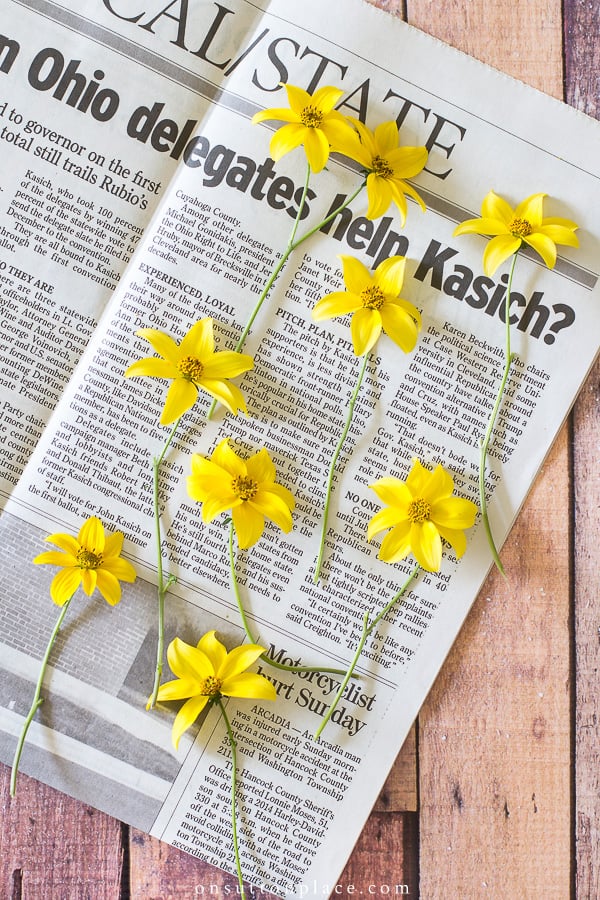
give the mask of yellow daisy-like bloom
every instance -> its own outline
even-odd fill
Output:
[[[355,354],[359,356],[369,352],[379,338],[382,329],[406,354],[414,349],[421,326],[420,312],[409,302],[399,297],[403,284],[406,258],[399,256],[390,257],[379,264],[372,274],[361,261],[352,256],[342,255],[343,278],[347,291],[329,293],[316,303],[311,316],[317,321],[352,313],[351,334]]]
[[[578,247],[578,239],[574,233],[579,225],[561,217],[543,218],[543,201],[546,194],[540,193],[532,195],[523,201],[513,210],[505,200],[491,190],[482,201],[481,218],[471,219],[459,224],[455,230],[454,235],[468,234],[493,235],[484,252],[483,265],[485,274],[491,276],[502,263],[519,250],[523,243],[528,244],[538,253],[549,268],[554,268],[557,256],[557,244]]]
[[[62,567],[54,577],[50,589],[51,598],[56,605],[62,606],[70,599],[81,584],[86,595],[90,596],[96,588],[110,605],[115,605],[121,600],[121,590],[120,581],[133,583],[137,575],[132,564],[120,557],[124,537],[122,531],[106,536],[103,525],[97,517],[91,517],[82,526],[76,538],[68,534],[58,533],[49,535],[45,540],[60,548],[62,552],[50,551],[39,554],[33,561],[36,564],[48,564]]]
[[[288,489],[275,482],[276,470],[267,450],[263,449],[247,460],[241,459],[229,445],[229,439],[225,439],[217,445],[210,459],[194,453],[191,460],[192,473],[187,480],[187,491],[191,498],[202,503],[202,518],[204,522],[212,522],[220,513],[230,510],[240,549],[247,549],[259,540],[264,530],[265,517],[270,519],[287,534],[293,526],[291,513],[295,505],[294,497]]]
[[[427,162],[428,152],[426,147],[399,147],[399,131],[395,121],[387,121],[377,126],[374,132],[358,120],[352,120],[358,134],[351,145],[346,144],[343,152],[360,163],[368,173],[366,182],[369,204],[366,216],[370,219],[378,218],[386,212],[393,201],[397,205],[403,226],[405,221],[407,210],[406,195],[412,197],[425,212],[425,204],[417,192],[405,179],[414,177],[420,173]]]
[[[393,477],[382,478],[371,486],[381,501],[389,506],[371,518],[368,527],[368,540],[385,529],[391,529],[384,538],[378,555],[380,559],[392,563],[403,559],[411,552],[423,569],[432,572],[439,571],[442,557],[442,539],[446,540],[453,548],[459,559],[467,548],[464,530],[473,526],[478,507],[468,499],[453,497],[454,485],[452,477],[440,464],[431,472],[416,459],[405,482]]]
[[[263,647],[253,644],[242,645],[228,652],[213,630],[205,634],[194,648],[177,637],[170,643],[167,652],[168,663],[176,679],[162,684],[159,689],[158,701],[185,700],[174,721],[172,732],[172,743],[177,750],[182,734],[193,724],[200,713],[209,703],[217,701],[222,696],[236,697],[250,699],[275,700],[277,695],[273,685],[265,676],[245,671],[266,651]]]
[[[343,94],[343,90],[330,86],[321,87],[312,95],[301,88],[290,84],[284,84],[290,108],[270,108],[255,114],[252,120],[253,124],[268,120],[278,120],[287,123],[278,129],[273,136],[270,143],[270,154],[275,161],[302,144],[312,171],[317,172],[321,171],[327,163],[331,149],[345,152],[346,144],[352,140],[353,130],[348,121],[342,114],[333,109]]]
[[[137,335],[147,340],[160,357],[148,357],[131,364],[124,373],[125,377],[147,376],[174,380],[168,391],[160,421],[161,425],[170,425],[194,405],[200,388],[222,403],[234,416],[240,410],[247,412],[245,401],[240,390],[227,380],[253,368],[253,360],[250,356],[232,351],[214,352],[213,320],[208,316],[193,325],[179,345],[168,335],[158,330],[148,328],[137,331]]]

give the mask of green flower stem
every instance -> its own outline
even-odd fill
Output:
[[[411,582],[415,578],[421,566],[417,564],[399,590],[376,617],[370,622],[371,611],[367,610],[364,615],[361,637],[354,655],[335,696],[326,714],[323,718],[314,736],[314,740],[318,740],[343,695],[348,683],[353,675],[366,641],[382,618],[386,615],[398,600],[403,596]]]
[[[157,557],[157,570],[158,582],[157,586],[158,602],[158,631],[156,665],[154,682],[152,694],[148,703],[148,708],[155,708],[162,675],[164,653],[164,620],[165,598],[168,589],[177,579],[173,576],[169,575],[165,581],[163,569],[161,522],[159,507],[159,482],[160,468],[169,447],[173,439],[181,418],[180,416],[175,422],[167,440],[159,456],[153,459],[153,504]]]
[[[41,665],[33,700],[28,714],[24,722],[15,752],[12,767],[10,786],[10,796],[14,797],[16,793],[16,784],[19,765],[23,748],[30,725],[38,709],[42,704],[41,692],[48,661],[57,636],[61,627],[72,599],[71,596],[62,607],[58,618],[50,637]]]
[[[354,391],[350,399],[345,425],[333,455],[330,465],[326,486],[325,502],[323,512],[320,544],[313,581],[317,583],[319,579],[323,559],[328,518],[333,480],[338,458],[350,428],[358,395],[365,375],[369,354],[366,352]]]
[[[245,900],[245,895],[243,879],[239,854],[239,849],[237,833],[236,798],[237,762],[237,745],[232,730],[231,725],[220,695],[217,702],[226,727],[231,751],[232,763],[231,786],[231,807],[232,829],[234,853],[239,886],[239,896]]]
[[[271,289],[277,277],[292,253],[305,241],[327,224],[354,200],[366,185],[366,181],[363,181],[356,191],[324,219],[296,240],[296,235],[306,201],[311,171],[310,165],[308,165],[306,178],[302,195],[288,242],[271,275],[265,285],[259,297],[243,331],[235,347],[235,352],[240,352],[244,346],[247,336],[252,325]],[[217,400],[213,400],[207,415],[207,420],[211,419],[217,404]]]
[[[514,254],[510,269],[505,302],[505,364],[503,374],[497,395],[484,437],[480,445],[479,482],[480,503],[482,518],[489,546],[495,563],[501,574],[505,576],[505,571],[495,544],[488,515],[487,506],[485,472],[489,444],[493,433],[496,419],[502,400],[514,356],[511,351],[510,316],[510,307],[512,283],[518,252]]]
[[[244,610],[238,583],[235,565],[235,557],[233,545],[233,541],[234,527],[231,521],[229,539],[229,549],[231,580],[236,601],[246,635],[250,643],[258,644],[258,640],[253,635]],[[269,658],[266,654],[262,654],[260,659],[267,664],[277,669],[293,672],[319,672],[340,675],[344,675],[344,670],[317,666],[312,667],[298,666],[292,666],[277,662]]]

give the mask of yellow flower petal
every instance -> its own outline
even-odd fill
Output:
[[[412,552],[418,562],[425,570],[430,572],[439,571],[441,565],[442,553],[442,545],[440,536],[438,530],[432,522],[427,521],[422,523],[412,525],[410,531],[410,543]]]
[[[54,533],[45,538],[46,542],[53,544],[72,556],[76,556],[80,548],[80,546],[76,538],[70,535],[63,533]]]
[[[91,596],[96,588],[97,584],[97,571],[92,569],[80,568],[81,578],[81,584],[86,595]]]
[[[71,554],[59,552],[60,551],[47,551],[36,556],[33,561],[34,564],[45,564],[56,565],[64,567],[72,567],[77,566],[77,558]]]
[[[271,108],[259,112],[253,115],[251,122],[255,124],[265,121],[282,121],[288,123],[298,123],[299,119],[298,114],[293,111],[294,110],[283,108]]]
[[[543,226],[539,229],[539,233],[549,238],[556,244],[561,244],[576,247],[580,245],[577,237],[573,232],[572,228],[558,223],[548,224],[548,220],[544,220]]]
[[[265,648],[259,645],[250,643],[241,645],[233,649],[227,654],[220,667],[215,674],[223,683],[237,676],[248,668],[265,652]]]
[[[128,366],[124,373],[124,377],[155,377],[169,379],[179,377],[179,371],[173,363],[167,360],[156,357],[148,357],[135,362]]]
[[[207,655],[195,647],[176,637],[169,645],[167,649],[167,659],[171,670],[178,678],[204,680],[215,675],[214,668]]]
[[[105,535],[105,544],[103,554],[105,561],[112,557],[119,557],[122,551],[124,536],[122,532],[116,532],[110,535]]]
[[[303,124],[288,124],[277,130],[271,138],[269,151],[272,158],[276,161],[280,160],[284,155],[300,146],[304,141],[307,129]]]
[[[247,469],[246,464],[235,452],[231,447],[228,437],[217,445],[212,455],[212,462],[226,470],[232,477],[238,475],[247,475]]]
[[[500,196],[493,191],[490,191],[483,200],[481,210],[482,218],[492,220],[497,219],[507,227],[512,222],[516,214],[507,202]]]
[[[190,356],[198,359],[204,362],[206,357],[209,357],[214,351],[214,344],[213,321],[209,316],[200,320],[192,326],[180,343],[179,350],[180,357]]]
[[[316,321],[320,321],[338,316],[342,316],[354,312],[362,306],[361,298],[347,291],[345,292],[333,292],[327,295],[317,302],[312,311],[312,318]]]
[[[241,411],[247,413],[246,403],[242,393],[237,386],[224,380],[214,379],[202,378],[199,385],[215,399],[222,404],[234,415]]]
[[[391,528],[406,520],[406,516],[396,507],[388,507],[381,510],[372,517],[368,524],[367,537],[369,541],[377,534],[384,530]]]
[[[170,386],[168,390],[163,411],[159,421],[161,425],[170,425],[191,408],[196,401],[198,393],[197,387],[191,382],[182,378],[177,378]]]
[[[401,256],[393,256],[387,258],[376,267],[374,274],[374,281],[383,292],[397,298],[402,289],[405,271],[406,259]]]
[[[237,538],[238,544],[241,549],[247,549],[259,540],[262,535],[264,528],[264,516],[246,502],[236,507],[232,511],[232,518]]]
[[[373,309],[361,308],[353,316],[351,322],[351,335],[353,344],[354,352],[358,357],[370,351],[377,341],[381,333],[382,327],[382,319],[379,311]]]
[[[277,495],[287,506],[289,510],[293,512],[295,505],[295,498],[291,491],[282,485],[277,483],[268,483],[268,491]]]
[[[380,315],[383,329],[387,336],[389,337],[406,353],[412,352],[417,343],[418,335],[418,328],[414,318],[401,305],[397,304],[388,303],[383,305],[380,311]]]
[[[374,139],[379,155],[386,156],[390,151],[398,149],[399,137],[399,132],[397,124],[394,120],[388,120],[378,125],[374,131]],[[425,161],[427,157],[427,152],[425,152]]]
[[[472,527],[475,521],[477,510],[476,504],[467,499],[447,496],[432,502],[431,507],[431,517],[438,528],[456,529],[463,530]]]
[[[218,674],[227,657],[227,650],[220,640],[216,636],[216,631],[212,630],[203,635],[196,647],[207,656],[213,666],[215,674],[220,677]]]
[[[180,357],[179,347],[170,336],[156,329],[145,328],[137,331],[136,334],[149,342],[155,351],[158,354],[176,366]]]
[[[411,523],[407,520],[400,523],[391,529],[382,541],[378,557],[386,562],[393,563],[403,560],[411,551],[410,535],[411,531]]]
[[[103,597],[111,606],[118,604],[121,599],[122,593],[120,584],[118,579],[105,566],[101,569],[99,569],[94,573],[96,577],[96,586]],[[131,581],[135,579],[135,571],[133,578],[123,579]],[[128,565],[123,559],[121,562],[126,566]]]
[[[381,479],[369,486],[383,503],[392,506],[398,507],[403,510],[407,509],[409,504],[413,500],[413,495],[405,483],[399,479],[394,477],[388,476]]]
[[[508,235],[510,234],[503,222],[497,219],[480,218],[467,220],[459,224],[454,230],[453,235],[457,236],[465,234],[494,235]]]
[[[66,568],[58,572],[53,579],[50,588],[50,593],[52,601],[59,606],[63,606],[65,602],[71,598],[81,583],[81,570],[78,568]]]
[[[457,558],[461,558],[464,554],[467,545],[465,533],[461,530],[446,528],[437,524],[437,527],[441,537],[451,545]]]
[[[347,289],[351,294],[360,295],[362,291],[373,284],[373,280],[371,274],[366,266],[358,258],[348,255],[340,255],[344,283]]]
[[[107,572],[116,579],[129,583],[133,583],[136,578],[136,571],[132,564],[128,561],[122,558],[104,557],[102,567],[98,572],[99,577],[102,572]],[[103,591],[98,583],[99,589]]]
[[[316,173],[320,172],[324,167],[328,161],[330,150],[329,142],[321,130],[317,128],[308,128],[303,141],[306,155],[312,171]]]
[[[537,193],[527,198],[519,204],[515,210],[515,217],[524,219],[528,221],[535,230],[542,225],[543,211],[543,203],[544,199],[547,195],[544,193]]]
[[[288,101],[290,107],[298,116],[301,114],[305,107],[313,104],[313,97],[305,90],[297,86],[290,84],[283,84],[284,88],[286,92]]]
[[[344,90],[331,86],[323,86],[316,91],[309,99],[309,104],[317,107],[324,114],[330,113],[343,95]]]
[[[421,488],[420,493],[427,503],[433,505],[441,499],[449,498],[454,490],[454,483],[451,475],[439,464],[438,464],[433,471],[427,474],[427,479]]]
[[[522,242],[520,238],[515,238],[509,234],[504,235],[499,235],[491,239],[485,249],[483,259],[483,265],[484,271],[487,276],[493,275],[498,267],[507,259],[515,253],[520,247]]]
[[[259,674],[245,672],[228,679],[223,683],[221,691],[225,696],[243,698],[260,699],[274,701],[277,697],[277,693],[275,688],[271,682],[265,677]]]
[[[267,450],[264,448],[246,460],[246,466],[247,474],[257,482],[274,482],[276,474],[276,469]]]
[[[219,379],[232,378],[238,375],[246,372],[252,369],[254,364],[253,358],[249,355],[231,351],[221,351],[214,354],[211,359],[207,360],[204,365],[203,379]]]
[[[95,553],[100,554],[104,551],[105,543],[105,537],[104,528],[99,518],[92,516],[82,526],[79,532],[77,540],[82,547]]]
[[[367,184],[368,208],[365,216],[370,220],[376,219],[383,215],[388,209],[393,199],[391,185],[389,181],[374,174],[369,174],[367,178]],[[401,223],[404,224],[404,218]]]
[[[259,488],[252,500],[247,501],[248,505],[252,507],[258,512],[275,523],[284,533],[289,533],[292,529],[293,525],[291,513],[287,504],[276,493]]]
[[[161,684],[157,695],[158,702],[166,702],[176,700],[186,699],[198,694],[201,686],[201,681],[196,678],[177,678],[177,679],[167,682]]]
[[[185,732],[196,720],[201,711],[204,709],[209,700],[209,696],[199,695],[190,699],[182,706],[174,720],[172,731],[172,738],[173,746],[178,749],[180,739]]]
[[[552,270],[556,262],[557,254],[556,244],[547,236],[539,232],[530,234],[522,239],[535,250],[542,258],[545,264]]]

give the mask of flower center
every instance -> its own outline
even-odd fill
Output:
[[[512,221],[508,227],[509,231],[514,238],[523,238],[528,236],[533,232],[533,228],[528,220],[516,217]]]
[[[379,310],[385,301],[385,295],[381,289],[375,285],[370,285],[361,292],[360,297],[364,308],[368,309]]]
[[[320,127],[323,117],[323,113],[315,107],[317,106],[309,105],[304,107],[300,115],[300,118],[303,125],[310,128],[316,128]]]
[[[198,358],[187,356],[181,359],[178,364],[178,369],[183,378],[193,382],[198,382],[202,377],[204,369],[204,365]]]
[[[200,695],[213,697],[219,694],[222,684],[221,680],[213,676],[209,676],[205,679],[200,691]]]
[[[410,503],[408,509],[408,516],[412,524],[420,524],[430,519],[431,505],[421,498],[417,498]]]
[[[386,159],[378,155],[372,158],[371,169],[373,173],[385,179],[391,178],[394,174],[393,169]]]
[[[103,559],[102,554],[97,554],[94,552],[81,547],[77,553],[77,559],[79,568],[96,570],[102,565]]]
[[[242,500],[245,501],[253,499],[258,489],[258,485],[256,481],[250,477],[238,475],[233,478],[232,483],[232,489],[235,495]]]

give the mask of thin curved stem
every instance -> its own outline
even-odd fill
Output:
[[[348,411],[345,424],[341,435],[336,447],[330,464],[326,486],[325,500],[322,519],[321,535],[313,582],[317,583],[319,579],[324,553],[327,526],[333,481],[338,458],[349,431],[353,417],[355,404],[365,375],[369,355],[367,352],[364,357],[355,388],[349,402]]]
[[[165,597],[169,587],[176,580],[174,576],[168,576],[165,582],[164,576],[162,552],[161,523],[159,504],[159,484],[160,468],[169,447],[182,417],[179,417],[174,424],[160,455],[153,460],[153,505],[157,560],[157,571],[158,581],[157,585],[158,607],[158,633],[155,675],[152,694],[148,703],[148,708],[155,708],[162,675],[164,652],[164,619]]]
[[[229,553],[231,580],[234,594],[246,636],[251,643],[258,644],[258,640],[254,637],[247,619],[243,604],[239,587],[235,565],[235,557],[233,543],[234,526],[232,521],[230,525],[229,542]],[[299,672],[319,672],[340,675],[344,675],[344,670],[332,668],[316,666],[296,666],[283,664],[271,659],[266,653],[262,653],[260,659],[264,662],[274,668],[281,670],[298,673]]]
[[[358,646],[343,679],[327,712],[314,735],[314,740],[318,740],[343,695],[349,681],[353,675],[366,641],[382,618],[386,615],[396,602],[403,596],[412,580],[417,576],[421,566],[417,564],[399,590],[374,619],[370,621],[371,611],[367,610],[364,615],[361,636]]]
[[[493,434],[496,419],[502,401],[510,370],[514,356],[511,351],[510,316],[510,307],[512,283],[518,252],[514,254],[510,269],[505,302],[505,364],[501,381],[485,434],[480,446],[479,479],[479,487],[481,514],[489,546],[495,563],[501,574],[505,576],[505,571],[495,544],[488,515],[487,506],[485,473],[489,444]]]
[[[352,194],[330,214],[296,240],[296,235],[306,201],[311,171],[310,165],[308,165],[306,178],[303,191],[287,245],[265,285],[252,311],[244,329],[235,347],[235,352],[241,352],[251,327],[280,272],[293,252],[317,231],[327,224],[349,205],[366,185],[366,181],[363,181],[356,191]],[[211,419],[217,404],[217,400],[213,400],[207,415],[207,420]]]
[[[231,811],[233,844],[236,868],[240,891],[240,897],[245,900],[245,893],[239,853],[239,848],[237,832],[236,799],[237,763],[237,745],[233,733],[229,719],[226,713],[225,708],[220,697],[217,702],[226,727],[231,751],[232,761],[231,788]]]
[[[16,793],[16,784],[19,765],[22,752],[28,731],[32,721],[37,711],[42,704],[41,692],[48,662],[52,649],[65,617],[72,598],[71,596],[63,605],[51,635],[41,664],[33,700],[28,714],[23,724],[15,752],[12,767],[10,786],[10,796],[14,797]]]

